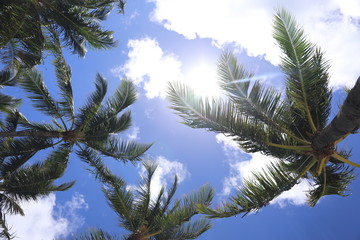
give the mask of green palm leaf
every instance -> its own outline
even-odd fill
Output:
[[[89,229],[82,233],[75,235],[72,236],[68,239],[75,240],[118,240],[120,239],[115,236],[110,234],[100,229],[94,228],[93,229]]]
[[[134,141],[120,140],[114,137],[109,137],[104,141],[97,141],[99,142],[91,141],[87,141],[87,144],[93,148],[101,152],[103,155],[115,158],[116,159],[124,161],[137,161],[141,160],[141,156],[153,145],[151,144],[140,144]]]
[[[290,14],[284,10],[279,10],[275,16],[274,27],[274,36],[283,52],[281,68],[287,74],[287,94],[289,99],[297,110],[301,110],[297,113],[302,119],[297,121],[296,125],[307,125],[306,131],[312,133],[320,128],[325,126],[328,117],[331,91],[328,88],[328,66],[327,62],[323,60],[322,53],[312,44],[307,40],[302,29],[297,24]]]
[[[0,184],[0,188],[2,188],[5,193],[11,196],[16,200],[28,200],[33,199],[34,201],[37,197],[49,194],[50,192],[67,190],[74,185],[74,182],[70,182],[54,186],[53,181],[62,176],[66,168],[70,151],[69,146],[63,145],[55,151],[43,162],[34,164],[20,168],[10,174],[4,175],[4,181]]]
[[[79,128],[88,129],[90,123],[100,107],[103,100],[105,96],[107,89],[107,83],[105,79],[100,75],[98,74],[96,78],[95,86],[96,88],[94,92],[90,95],[85,106],[80,109],[80,113],[76,115],[76,120],[75,125]]]
[[[199,205],[199,210],[201,213],[209,215],[210,218],[219,218],[228,217],[243,213],[245,215],[251,212],[256,212],[268,204],[283,192],[291,189],[297,182],[297,178],[291,173],[283,170],[283,169],[279,163],[276,164],[272,163],[262,172],[253,173],[253,178],[243,181],[243,187],[238,190],[237,194],[230,199],[231,203],[225,203],[222,207],[215,210],[210,209],[202,205]]]
[[[52,97],[49,92],[40,73],[36,69],[32,69],[23,73],[23,74],[20,80],[20,84],[23,89],[28,92],[28,96],[33,102],[34,107],[40,111],[42,111],[49,115],[60,119],[64,115],[60,111],[58,104]]]

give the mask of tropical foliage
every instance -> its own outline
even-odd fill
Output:
[[[105,49],[113,47],[115,43],[113,39],[111,31],[104,30],[100,24],[106,17],[116,4],[119,8],[120,13],[124,11],[125,0],[68,0],[64,1],[48,0],[5,0],[1,2],[0,11],[0,53],[2,61],[6,65],[20,64],[30,67],[38,64],[49,40],[50,35],[55,32],[61,41],[62,46],[70,48],[75,53],[84,56],[86,52],[86,45],[90,46],[94,48]]]
[[[62,176],[66,168],[68,162],[70,151],[66,144],[62,144],[43,161],[31,164],[27,164],[27,162],[37,151],[18,152],[8,156],[1,155],[0,160],[0,224],[1,228],[0,237],[3,239],[10,239],[14,236],[9,231],[9,229],[6,223],[6,214],[18,214],[23,215],[25,214],[20,205],[22,201],[35,200],[52,192],[59,191],[63,191],[68,189],[75,183],[72,182],[56,185],[53,182],[57,179]],[[6,124],[0,129],[7,132],[15,131],[18,125],[18,119],[14,119],[12,114],[12,116],[6,119]],[[0,143],[2,145],[11,145],[13,142],[1,138]]]
[[[75,235],[74,234],[71,238],[67,238],[67,239],[76,240],[121,240],[115,236],[108,233],[100,229],[93,228],[95,229],[90,229],[82,233]]]
[[[209,186],[205,185],[197,191],[189,195],[182,197],[180,200],[172,201],[177,189],[177,177],[175,177],[171,187],[166,192],[163,185],[159,193],[151,192],[151,184],[157,165],[153,161],[149,162],[143,162],[146,173],[142,178],[139,187],[134,189],[128,188],[126,182],[114,174],[104,166],[102,159],[93,150],[87,150],[80,153],[83,159],[92,165],[94,174],[104,184],[103,191],[109,204],[119,217],[119,225],[131,233],[123,237],[123,239],[130,240],[176,240],[195,239],[210,228],[211,224],[208,220],[200,218],[194,219],[193,217],[198,214],[197,204],[208,206],[214,196],[214,191]]]
[[[259,210],[283,192],[289,190],[302,179],[307,181],[312,185],[312,189],[307,193],[309,206],[314,206],[322,196],[334,194],[344,196],[350,183],[354,177],[352,166],[360,165],[349,161],[350,153],[337,148],[336,145],[348,135],[355,132],[359,125],[360,108],[359,100],[360,80],[350,92],[337,117],[327,126],[330,110],[332,92],[328,85],[329,74],[328,73],[329,65],[320,49],[306,39],[303,31],[289,13],[284,10],[278,10],[275,16],[273,35],[283,53],[280,67],[285,74],[286,82],[285,95],[280,94],[260,81],[250,81],[257,78],[238,63],[233,53],[227,51],[221,56],[218,66],[219,83],[226,94],[227,98],[214,100],[203,99],[195,94],[189,87],[179,84],[171,84],[169,88],[169,98],[172,104],[172,108],[182,117],[187,125],[194,128],[203,128],[232,137],[237,143],[241,149],[248,153],[259,152],[277,158],[278,162],[271,164],[261,171],[254,173],[252,178],[244,180],[243,184],[235,196],[231,197],[230,201],[216,209],[211,209],[204,206],[200,206],[200,211],[207,214],[211,217],[227,217]]]
[[[129,128],[131,124],[131,112],[127,109],[136,99],[136,90],[131,81],[124,79],[116,90],[113,96],[105,100],[107,89],[107,81],[101,76],[97,74],[95,91],[90,95],[85,105],[79,109],[79,113],[75,114],[71,78],[71,71],[62,54],[61,48],[56,48],[54,61],[58,86],[60,90],[60,99],[55,101],[46,86],[40,72],[35,69],[23,69],[21,73],[16,76],[16,80],[27,93],[35,108],[40,112],[47,116],[48,122],[42,123],[29,121],[22,113],[15,109],[8,109],[7,113],[3,113],[0,123],[1,128],[0,135],[0,174],[1,182],[0,186],[3,193],[1,197],[1,209],[11,213],[23,213],[17,201],[33,199],[53,191],[64,190],[70,187],[72,183],[58,186],[52,185],[52,181],[61,176],[65,169],[70,154],[76,146],[81,152],[85,148],[122,161],[139,161],[142,155],[152,144],[141,144],[131,141],[117,139],[116,134]],[[50,147],[55,149],[45,161],[29,166],[24,164],[39,151]]]

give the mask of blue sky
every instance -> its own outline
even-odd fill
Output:
[[[200,94],[214,94],[216,83],[216,63],[222,48],[231,48],[236,52],[239,60],[246,68],[263,77],[263,81],[281,91],[283,85],[281,73],[277,67],[280,52],[271,36],[273,10],[281,6],[292,12],[311,40],[321,46],[331,64],[331,86],[335,89],[333,101],[333,117],[344,98],[343,86],[352,87],[360,73],[357,56],[360,51],[360,3],[355,0],[298,1],[232,0],[215,1],[208,0],[129,0],[123,16],[113,12],[105,23],[106,27],[115,31],[118,47],[108,51],[89,50],[84,60],[67,53],[67,59],[73,71],[73,82],[76,107],[80,107],[94,87],[96,73],[103,75],[109,82],[109,94],[118,85],[123,76],[128,76],[137,84],[140,99],[131,107],[133,118],[133,126],[119,137],[135,139],[140,142],[155,142],[148,153],[159,165],[153,188],[154,192],[162,185],[170,184],[175,173],[179,176],[180,182],[177,197],[190,192],[209,182],[216,190],[217,194],[214,200],[214,206],[227,199],[242,182],[240,178],[249,176],[250,172],[274,160],[259,154],[246,154],[239,150],[230,139],[204,130],[192,129],[180,123],[181,119],[175,115],[165,97],[166,85],[168,81],[182,81],[191,85]],[[351,195],[347,197],[331,196],[323,198],[315,208],[306,206],[305,192],[310,186],[304,181],[282,195],[257,214],[213,221],[214,227],[198,239],[213,240],[221,238],[234,239],[360,239],[359,220],[360,180],[356,179],[351,186]],[[20,239],[49,239],[60,236],[66,237],[72,232],[81,231],[89,227],[99,227],[109,232],[121,235],[124,231],[117,224],[117,217],[107,205],[98,184],[88,172],[85,165],[73,153],[69,167],[62,181],[77,180],[76,185],[68,191],[47,197],[36,203],[24,203],[26,217],[8,217],[9,223]],[[138,183],[141,167],[130,164],[123,164],[108,158],[109,167],[133,185]],[[344,147],[353,148],[353,161],[357,161],[360,156],[360,151],[357,147],[360,140],[359,136],[351,136],[344,143]],[[56,94],[55,82],[51,64],[41,66],[46,82]],[[35,114],[31,107],[25,104],[23,111],[31,119],[43,119]]]

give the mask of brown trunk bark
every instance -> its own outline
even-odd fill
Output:
[[[314,139],[312,144],[314,149],[319,150],[323,149],[327,146],[339,139],[343,137],[347,134],[357,129],[360,125],[360,76],[355,85],[351,90],[348,95],[345,101],[336,117],[332,121],[329,125],[324,128]]]

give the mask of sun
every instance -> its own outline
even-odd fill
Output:
[[[218,82],[216,70],[217,68],[215,64],[214,65],[206,63],[196,63],[190,70],[186,71],[184,80],[187,85],[193,89],[196,94],[202,97],[219,97],[221,94],[221,90]]]

